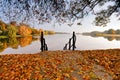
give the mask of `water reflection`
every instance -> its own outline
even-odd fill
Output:
[[[103,37],[109,41],[114,41],[112,40],[120,41],[120,37],[111,36],[110,36]]]
[[[18,49],[19,45],[20,47],[24,47],[31,44],[32,41],[34,41],[38,40],[38,38],[34,38],[31,36],[27,36],[29,37],[23,37],[19,38],[21,37],[17,38],[10,38],[4,39],[0,39],[0,52],[3,52],[6,48],[11,47],[13,49]]]
[[[19,39],[20,45],[22,47],[24,47],[28,45],[32,42],[32,37],[30,36],[28,37],[23,37]]]
[[[9,38],[7,44],[7,46],[12,47],[10,48],[17,49],[18,48],[19,42],[17,39],[18,38]]]
[[[33,36],[37,38],[29,37],[17,38],[13,39],[15,38],[11,39],[0,39],[0,54],[21,54],[36,53],[40,52],[41,44],[39,38],[39,36]],[[109,49],[120,48],[120,42],[117,40],[120,40],[120,37],[103,37],[105,38],[101,37],[98,37],[98,35],[95,39],[94,37],[79,35],[79,34],[75,36],[77,37],[76,44],[76,50],[88,50],[103,49]],[[63,50],[63,48],[66,42],[68,42],[68,41],[72,34],[56,34],[54,35],[48,35],[44,36],[46,40],[46,42],[48,46],[49,50]]]
[[[96,38],[100,37],[104,37],[103,38],[108,40],[109,41],[114,41],[112,40],[120,41],[120,36],[94,36],[96,35],[92,36],[94,35],[89,35],[89,36]],[[84,35],[84,36],[88,36],[88,35]]]

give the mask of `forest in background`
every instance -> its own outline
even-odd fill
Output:
[[[26,24],[22,23],[17,24],[17,22],[15,21],[11,21],[10,23],[6,23],[0,20],[0,52],[4,51],[6,48],[10,47],[14,49],[17,49],[19,46],[24,47],[31,44],[33,40],[34,41],[38,40],[38,38],[31,37],[34,36],[40,36],[42,31],[44,34],[45,35],[55,34],[55,32],[53,31],[45,30],[41,29],[37,29]]]
[[[37,29],[26,24],[22,23],[17,24],[16,21],[12,21],[9,23],[8,24],[0,20],[0,38],[9,38],[20,37],[31,36],[40,35],[42,31],[43,32],[44,32],[45,35],[49,34],[53,34],[56,32],[52,31],[40,29]]]
[[[103,37],[110,41],[111,41],[115,40],[120,41],[120,29],[115,30],[113,29],[108,29],[110,30],[106,30],[102,32],[98,31],[86,32],[82,33],[82,35],[96,37]]]
[[[99,36],[103,36],[108,34],[109,35],[113,35],[111,36],[116,35],[120,35],[120,29],[115,30],[113,29],[108,29],[110,30],[106,30],[102,32],[98,31],[86,32],[85,32],[81,34],[86,35]]]

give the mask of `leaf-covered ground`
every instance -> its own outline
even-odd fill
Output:
[[[76,51],[50,51],[33,54],[14,54],[4,55],[0,55],[0,80],[119,80],[120,78],[120,49],[115,49],[111,50],[100,50]]]

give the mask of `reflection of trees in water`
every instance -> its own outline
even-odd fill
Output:
[[[119,41],[120,41],[120,37],[116,37],[116,40]]]
[[[112,41],[116,38],[113,36],[106,36],[108,37],[103,37],[105,38],[109,41]]]
[[[120,41],[120,37],[110,36],[108,37],[103,37],[110,41],[117,40],[115,41]]]
[[[2,43],[0,41],[0,52],[4,51],[7,47],[7,46],[6,42]]]
[[[39,39],[37,38],[33,38],[32,36],[32,41],[35,41]]]
[[[0,52],[4,51],[4,49],[5,49],[3,45],[0,44]]]
[[[33,41],[39,40],[37,39],[39,38],[34,38],[31,36],[27,36],[29,37],[16,38],[10,38],[0,39],[0,52],[3,52],[6,48],[10,47],[14,49],[18,49],[19,44],[22,48],[23,47],[28,45]]]
[[[31,44],[32,41],[34,41],[38,40],[38,38],[34,38],[31,36],[25,36],[27,37],[22,37],[18,39],[19,43],[20,46],[23,47],[24,47]]]
[[[120,37],[118,36],[101,36],[93,35],[95,36],[91,35],[90,36],[95,38],[96,37],[102,37],[108,40],[109,41],[114,41],[112,40],[120,41]]]
[[[20,45],[22,47],[29,45],[32,41],[32,36],[27,36],[29,37],[23,37],[19,39]]]
[[[10,38],[0,39],[0,44],[1,42],[0,47],[1,45],[0,49],[2,49],[3,46],[5,50],[7,47],[10,47],[14,49],[17,49],[19,45],[19,43],[18,39],[14,37],[15,38]]]
[[[0,39],[0,52],[4,51],[8,46],[7,45],[7,39]]]
[[[19,45],[19,43],[17,39],[18,38],[9,38],[8,43],[8,45],[14,49],[17,49]]]

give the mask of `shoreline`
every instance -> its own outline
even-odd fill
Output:
[[[97,36],[106,37],[120,37],[120,34],[97,34]]]
[[[27,55],[31,54],[32,55],[37,54],[46,53],[47,51],[47,53],[51,52],[49,53],[54,52],[62,52],[60,53],[65,52],[74,52],[79,51],[83,52],[88,51],[105,51],[116,50],[120,50],[119,48],[114,48],[116,49],[96,49],[84,50],[73,50],[75,51],[71,50],[50,50],[41,52],[40,50],[40,52],[32,53],[7,53],[3,54],[5,53],[1,54],[0,55],[26,55],[29,54]]]

